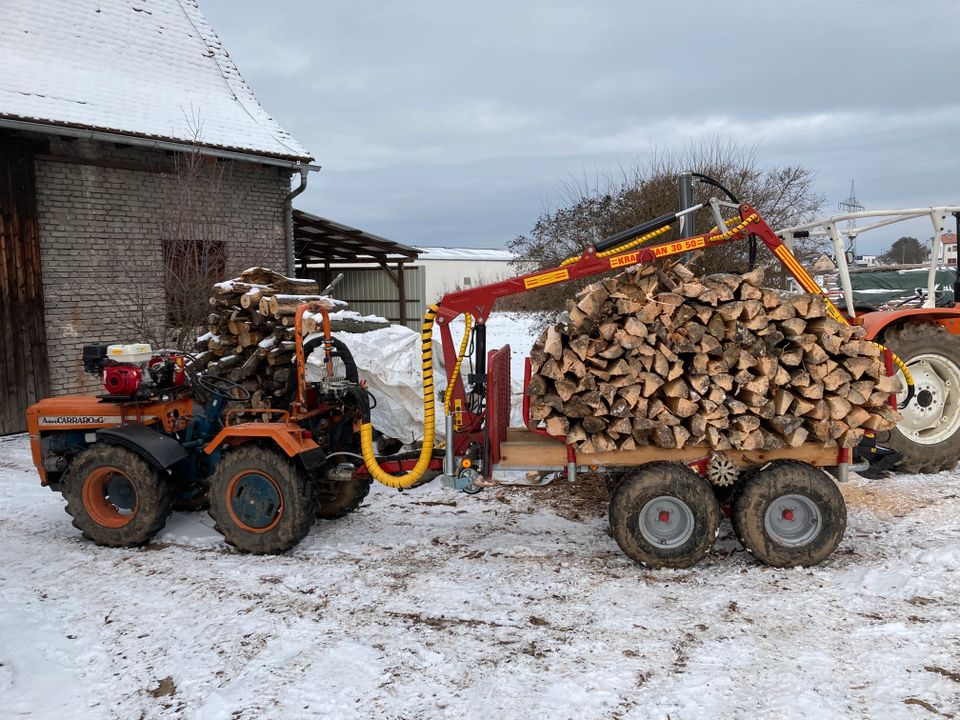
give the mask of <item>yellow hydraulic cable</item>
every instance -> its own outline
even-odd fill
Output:
[[[439,309],[437,305],[431,304],[423,316],[422,335],[422,361],[424,428],[424,435],[419,458],[413,469],[407,474],[396,476],[387,473],[378,465],[373,448],[373,426],[368,416],[360,426],[361,453],[366,467],[373,478],[386,486],[399,489],[409,488],[422,478],[428,469],[433,456],[435,432],[435,404],[432,359],[432,331],[435,318]]]
[[[725,226],[729,227],[739,222],[741,220],[737,217],[733,217],[725,220],[724,221]],[[714,226],[708,231],[708,235],[718,230],[718,226]]]
[[[907,366],[897,354],[889,348],[880,343],[873,341],[875,345],[879,347],[881,351],[889,350],[890,351],[893,363],[903,372],[905,380],[908,386],[914,386],[914,380]]]
[[[468,347],[472,322],[472,316],[468,313],[464,313],[464,334],[460,346],[454,368],[446,389],[443,402],[445,415],[450,415],[450,403],[454,389],[456,380],[459,374],[462,363]]]
[[[733,237],[744,230],[751,223],[759,219],[759,217],[755,212],[737,224],[729,228],[722,234],[709,238],[710,242],[714,242],[728,239]]]
[[[608,257],[625,251],[633,248],[647,241],[663,235],[670,230],[671,226],[668,225],[641,236],[617,247],[597,253],[597,257],[602,258]],[[568,258],[561,263],[561,267],[577,262],[582,258],[582,254]]]

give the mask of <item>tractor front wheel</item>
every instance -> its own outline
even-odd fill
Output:
[[[316,516],[321,519],[339,519],[357,510],[362,504],[369,492],[372,482],[368,479],[352,479],[338,482],[325,481],[317,491],[319,500],[319,505]]]
[[[651,462],[640,466],[617,485],[610,500],[609,519],[614,538],[625,554],[638,563],[650,568],[686,568],[700,560],[715,542],[721,520],[720,510],[709,484],[686,466],[677,463]]]
[[[128,547],[140,545],[151,539],[165,524],[172,510],[173,496],[168,484],[159,475],[156,469],[131,450],[98,442],[80,453],[72,462],[64,478],[63,495],[67,502],[66,511],[73,519],[73,525],[82,531],[83,536],[100,545],[115,547]]]
[[[316,514],[315,499],[308,477],[294,462],[271,449],[255,445],[247,445],[224,453],[210,480],[209,513],[216,523],[216,530],[223,535],[227,543],[244,552],[255,554],[279,554],[297,545],[308,532]]]
[[[914,378],[915,392],[908,405],[901,412],[901,420],[887,437],[879,436],[877,441],[901,453],[898,469],[905,472],[935,472],[954,468],[960,456],[960,338],[950,334],[941,326],[930,323],[912,322],[886,331],[883,341],[907,366]],[[901,384],[898,401],[905,399],[906,388],[900,372]]]

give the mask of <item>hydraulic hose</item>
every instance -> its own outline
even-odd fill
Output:
[[[472,316],[468,313],[464,313],[464,322],[465,324],[464,333],[453,370],[445,392],[443,404],[445,414],[450,416],[451,410],[450,404],[455,385],[456,380],[459,375],[462,363],[469,345],[470,334],[472,322]]]
[[[434,321],[439,309],[437,305],[431,304],[424,315],[421,333],[422,343],[422,371],[424,422],[424,435],[419,457],[413,469],[406,474],[397,476],[389,474],[380,467],[376,459],[373,448],[373,428],[368,409],[362,419],[360,430],[361,453],[367,470],[374,479],[390,488],[405,489],[414,486],[428,470],[433,456],[435,433],[435,399],[432,358],[432,334]]]
[[[891,354],[892,361],[899,369],[903,373],[905,382],[907,386],[907,394],[904,400],[898,405],[898,409],[903,409],[908,406],[915,393],[915,385],[914,380],[907,366],[898,355],[887,347],[880,343],[874,342],[882,351],[889,350]]]
[[[666,233],[671,229],[671,225],[667,225],[658,229],[645,234],[616,247],[596,253],[598,258],[605,258],[628,250]],[[569,265],[578,262],[582,257],[582,255],[570,256],[562,262],[561,267]]]

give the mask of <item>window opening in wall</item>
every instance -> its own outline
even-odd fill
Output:
[[[165,228],[162,238],[164,295],[166,310],[166,321],[171,333],[173,342],[180,348],[190,343],[197,329],[203,326],[210,311],[209,300],[212,285],[225,277],[227,260],[226,243],[227,228],[223,225],[210,223],[195,222],[191,223],[179,223],[177,228]]]

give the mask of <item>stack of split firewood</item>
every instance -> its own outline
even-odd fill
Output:
[[[197,339],[197,350],[201,352],[201,363],[210,374],[224,377],[239,383],[252,393],[252,407],[275,407],[285,398],[295,350],[293,328],[297,307],[305,301],[322,300],[332,309],[345,303],[318,295],[319,287],[315,281],[289,278],[268,269],[257,267],[246,270],[237,278],[215,285],[210,299],[209,332]],[[302,323],[304,335],[322,329],[322,319],[319,314],[305,313]]]
[[[627,450],[647,445],[674,448],[703,444],[715,449],[772,450],[814,442],[851,447],[860,441],[866,431],[889,429],[899,417],[888,401],[897,381],[886,374],[882,349],[863,338],[862,329],[837,322],[828,315],[825,300],[817,295],[787,295],[763,287],[762,269],[742,275],[720,274],[699,278],[681,264],[670,267],[640,266],[590,285],[568,302],[559,322],[545,330],[531,352],[532,375],[528,390],[533,421],[543,422],[548,433],[564,437],[581,453]]]

